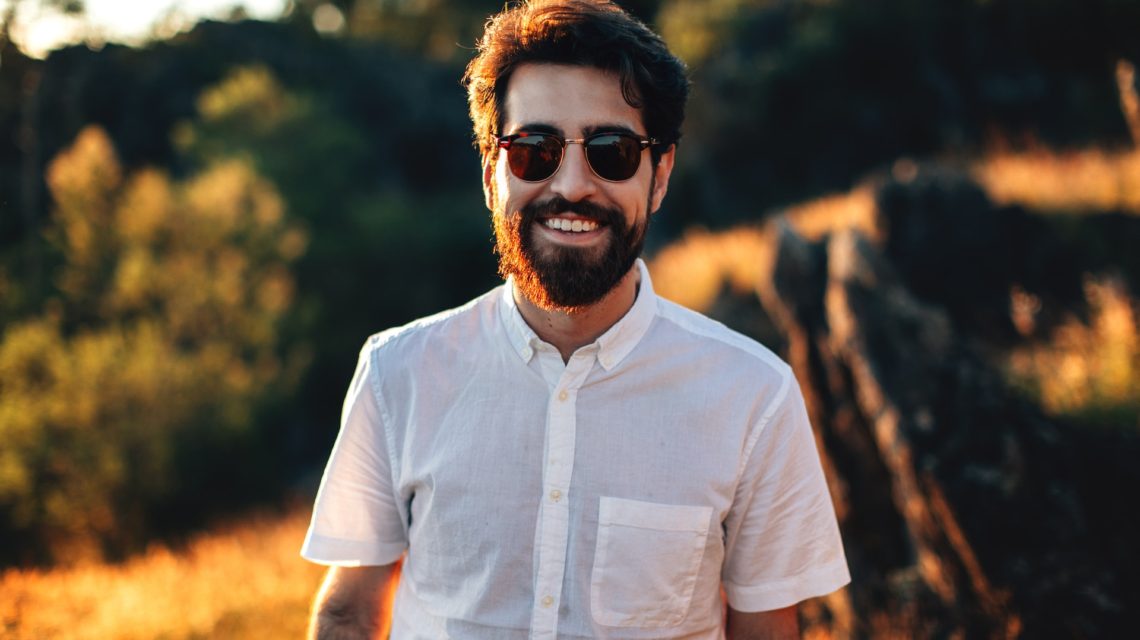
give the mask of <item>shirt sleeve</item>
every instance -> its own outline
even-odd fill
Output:
[[[789,606],[806,599],[830,593],[851,582],[835,514],[801,392],[790,371],[786,376],[780,391],[757,425],[758,433],[746,459],[732,508],[725,522],[726,554],[722,578],[728,602],[733,609],[746,612],[771,610]]]
[[[362,353],[343,406],[340,430],[322,479],[316,500],[310,525],[301,552],[303,558],[320,564],[342,566],[386,565],[397,561],[407,546],[407,536],[395,494],[388,439],[376,395],[373,350],[367,345]]]

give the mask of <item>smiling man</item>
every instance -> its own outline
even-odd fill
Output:
[[[797,637],[796,603],[841,588],[849,579],[840,537],[799,389],[789,368],[767,349],[719,324],[657,297],[640,255],[649,221],[667,195],[688,88],[683,66],[647,27],[610,3],[566,0],[521,4],[493,18],[465,78],[482,164],[483,183],[505,284],[466,305],[374,336],[366,343],[342,413],[341,430],[322,482],[302,554],[331,568],[314,605],[314,638],[380,638],[390,625],[392,638],[764,638]],[[394,605],[385,597],[404,560]]]

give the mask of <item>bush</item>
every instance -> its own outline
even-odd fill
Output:
[[[63,261],[56,274],[58,293],[39,315],[8,325],[0,336],[0,475],[0,533],[13,536],[19,544],[6,546],[7,560],[70,562],[117,554],[138,546],[154,528],[156,508],[206,482],[186,474],[217,472],[201,460],[187,461],[179,453],[192,440],[198,455],[225,450],[247,434],[256,410],[287,391],[302,362],[300,357],[278,354],[278,325],[289,307],[294,290],[289,265],[305,248],[305,236],[284,221],[282,203],[275,190],[240,161],[221,162],[182,184],[150,169],[124,176],[107,135],[90,127],[49,166],[48,181],[56,206],[49,236]]]

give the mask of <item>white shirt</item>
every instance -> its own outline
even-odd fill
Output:
[[[392,639],[635,638],[723,638],[720,586],[735,610],[774,610],[839,588],[850,580],[834,513],[800,392],[790,368],[763,346],[707,318],[656,296],[642,261],[640,291],[631,310],[595,342],[576,351],[567,363],[524,322],[515,304],[510,282],[459,308],[375,335],[365,345],[344,406],[341,429],[323,478],[302,555],[317,563],[348,566],[390,564],[407,552],[393,617]]]

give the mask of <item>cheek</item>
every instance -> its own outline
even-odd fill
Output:
[[[632,181],[623,188],[620,195],[615,194],[613,202],[620,204],[626,215],[627,220],[631,225],[648,216],[653,196],[653,179]]]
[[[531,202],[540,195],[545,183],[528,183],[520,180],[512,175],[506,162],[506,154],[500,154],[494,176],[494,188],[496,196],[502,204],[505,212],[513,212]]]
[[[496,195],[499,199],[500,209],[504,214],[512,214],[527,205],[541,200],[545,183],[526,183],[509,176],[499,176],[495,183]]]
[[[498,169],[495,174],[495,178],[493,184],[493,188],[497,198],[509,199],[511,195],[510,184],[505,168],[504,163],[500,160]]]

